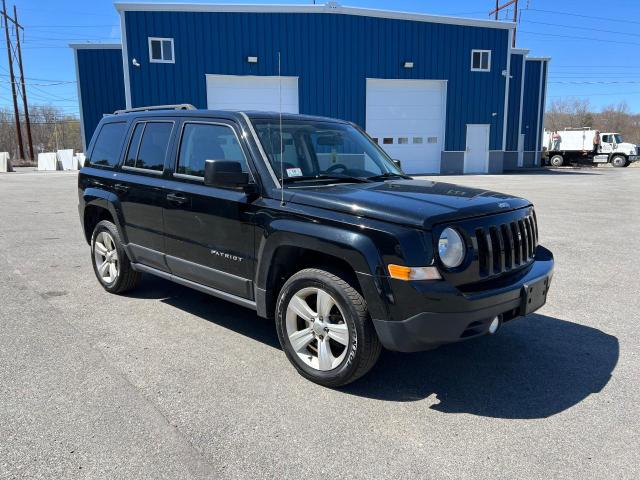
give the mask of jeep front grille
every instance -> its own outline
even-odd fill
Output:
[[[535,213],[532,209],[530,214],[508,222],[476,228],[474,233],[477,244],[478,272],[481,277],[490,277],[528,264],[534,257],[536,248],[538,244],[538,233]]]

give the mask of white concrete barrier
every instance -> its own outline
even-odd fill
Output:
[[[0,172],[6,172],[10,171],[10,164],[9,153],[7,152],[0,152]]]
[[[61,170],[78,170],[77,164],[74,160],[73,149],[63,149],[57,151],[56,154],[57,158],[58,166]]]
[[[57,156],[55,152],[47,152],[43,153],[38,153],[38,170],[42,171],[46,171],[57,170]]]
[[[80,169],[84,166],[85,160],[86,158],[84,153],[78,153],[74,156],[74,160],[78,167],[76,168]]]

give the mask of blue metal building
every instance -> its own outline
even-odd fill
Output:
[[[400,159],[408,173],[482,173],[533,165],[539,161],[547,59],[527,59],[527,51],[510,48],[514,27],[511,23],[343,7],[336,4],[282,6],[124,3],[115,5],[121,16],[122,42],[120,71],[120,84],[98,74],[100,62],[111,62],[114,50],[96,50],[90,59],[86,47],[76,51],[84,130],[87,141],[97,121],[96,112],[107,113],[118,108],[189,102],[199,108],[278,110],[342,118],[360,124],[392,157]],[[113,92],[99,93],[112,101],[108,107],[97,91],[113,88]]]
[[[72,44],[76,69],[76,77],[81,120],[81,134],[85,147],[89,142],[96,126],[105,113],[110,113],[125,106],[125,88],[123,80],[123,61],[121,45]]]

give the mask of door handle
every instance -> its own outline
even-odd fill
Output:
[[[130,187],[124,184],[118,183],[114,185],[114,189],[119,192],[124,193],[128,191]]]
[[[167,194],[166,199],[170,202],[179,205],[185,204],[188,200],[187,198],[179,194],[169,193],[171,194]]]

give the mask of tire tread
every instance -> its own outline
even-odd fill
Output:
[[[95,226],[92,236],[92,247],[97,231],[101,228],[107,229],[114,239],[119,248],[121,255],[119,255],[120,270],[118,279],[111,288],[106,286],[99,280],[100,284],[110,293],[119,294],[129,291],[137,287],[141,279],[141,274],[133,269],[129,259],[122,247],[123,243],[118,230],[115,224],[108,220],[102,220]],[[91,253],[93,263],[93,250]]]
[[[289,278],[283,287],[282,292],[290,283],[302,278],[306,278],[313,276],[323,279],[330,284],[332,283],[342,290],[356,311],[360,321],[364,327],[364,338],[358,338],[358,348],[360,355],[356,356],[358,364],[352,374],[346,379],[339,378],[334,381],[323,381],[322,384],[331,387],[337,387],[345,385],[354,381],[360,378],[370,371],[377,361],[382,349],[382,345],[371,322],[365,300],[360,293],[347,282],[337,274],[317,268],[306,268],[296,273]],[[279,303],[284,299],[281,295]]]

